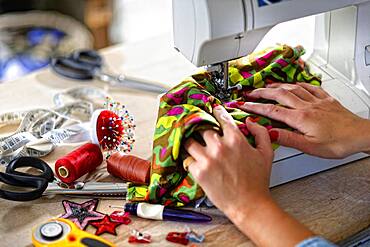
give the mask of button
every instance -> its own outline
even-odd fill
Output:
[[[54,240],[60,237],[63,233],[63,229],[62,225],[56,222],[48,222],[40,227],[40,233],[43,238],[47,240]]]
[[[369,66],[370,64],[370,45],[369,45],[365,47],[365,62],[366,66]]]

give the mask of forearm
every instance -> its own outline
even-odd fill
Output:
[[[281,209],[273,200],[266,200],[265,202],[256,204],[253,208],[237,213],[230,217],[234,224],[255,243],[259,246],[294,246],[306,239],[315,235],[307,228]]]

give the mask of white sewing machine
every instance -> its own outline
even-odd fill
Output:
[[[332,96],[336,98],[347,108],[362,117],[369,118],[370,108],[370,0],[247,0],[173,0],[173,16],[174,38],[175,47],[189,60],[197,66],[206,66],[211,70],[219,70],[225,83],[227,79],[227,61],[246,55],[252,52],[270,29],[280,23],[315,14],[315,26],[314,49],[312,54],[308,61],[313,71],[323,75],[323,86]],[[293,149],[280,147],[276,152],[270,185],[273,186],[341,165],[368,156],[365,154],[356,154],[341,160],[333,160],[323,159],[307,155]]]

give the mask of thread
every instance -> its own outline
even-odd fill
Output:
[[[101,164],[103,160],[103,156],[99,146],[91,143],[88,143],[74,150],[70,153],[63,157],[57,160],[55,164],[55,172],[57,176],[62,182],[67,183],[71,183],[75,181],[82,176],[94,170]]]
[[[110,174],[117,177],[121,178],[121,179],[139,184],[148,184],[150,175],[150,161],[146,160],[140,158],[135,156],[129,155],[120,152],[116,152],[111,155],[107,161],[107,169]]]

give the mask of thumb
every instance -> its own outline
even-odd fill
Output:
[[[274,153],[271,146],[271,142],[269,136],[269,134],[266,128],[262,126],[257,123],[253,123],[248,118],[246,122],[248,129],[255,138],[256,144],[256,148],[262,152],[268,159],[272,161],[273,159]]]
[[[269,133],[271,141],[281,145],[284,146],[294,148],[299,150],[305,153],[311,153],[312,149],[314,148],[314,144],[312,143],[302,134],[287,130],[283,129],[275,128],[270,130],[269,129]]]

